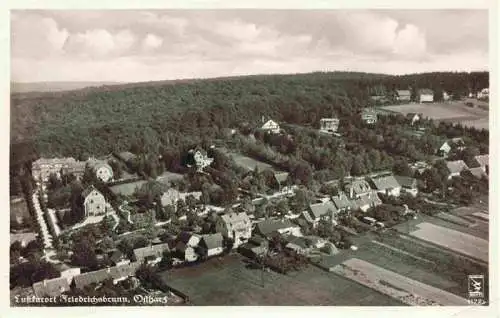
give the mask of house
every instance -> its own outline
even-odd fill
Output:
[[[99,160],[94,158],[90,158],[87,162],[87,165],[93,170],[96,175],[96,177],[100,180],[104,182],[112,181],[113,177],[113,171],[110,165],[104,160]]]
[[[125,254],[118,250],[114,250],[116,251],[111,252],[109,256],[109,259],[112,263],[115,266],[127,264],[131,263],[130,262],[130,261]]]
[[[330,197],[335,206],[338,212],[344,212],[350,210],[351,206],[351,203],[345,193],[341,191],[339,191],[338,195]]]
[[[252,223],[249,217],[245,212],[237,213],[231,212],[233,213],[224,214],[217,217],[216,224],[216,231],[222,234],[224,237],[232,239],[233,243],[233,248],[237,248],[241,244],[248,240],[251,236],[252,228]]]
[[[463,160],[457,160],[455,161],[447,161],[446,164],[449,172],[448,179],[450,179],[456,176],[460,176],[460,173],[465,170],[467,170],[469,169]]]
[[[187,262],[192,262],[198,260],[198,256],[196,252],[196,248],[197,248],[202,237],[196,234],[192,234],[187,232],[181,232],[177,238],[177,242],[175,246],[175,249],[180,256]]]
[[[287,243],[284,247],[288,249],[294,251],[298,254],[304,255],[308,255],[313,249],[313,248],[310,242],[304,237],[299,237],[291,235],[287,237],[286,238]]]
[[[479,179],[483,178],[483,177],[487,178],[488,176],[486,172],[484,171],[482,167],[473,167],[475,168],[470,168],[469,170],[473,176],[474,176]]]
[[[75,276],[80,275],[80,268],[76,267],[71,267],[63,263],[57,263],[59,264],[54,264],[55,267],[60,274],[61,279],[62,278],[66,278],[68,282],[70,285],[72,281]]]
[[[395,178],[400,186],[401,186],[401,192],[403,193],[407,193],[415,197],[417,196],[418,192],[417,184],[417,180],[414,178],[409,177],[405,176],[395,176]]]
[[[328,200],[329,201],[309,205],[307,211],[304,211],[306,220],[310,223],[315,227],[316,227],[321,219],[326,220],[334,223],[336,213],[338,212],[337,209],[332,201]]]
[[[489,173],[489,155],[487,154],[485,155],[479,155],[474,157],[479,166],[485,173]]]
[[[111,279],[113,282],[115,284],[130,277],[135,276],[136,270],[143,264],[139,262],[130,262],[132,263],[107,268],[95,271],[83,273],[74,277],[74,283],[76,288],[80,290],[84,290],[86,286],[93,284],[97,284],[101,283],[107,279]]]
[[[294,234],[299,236],[301,235],[299,226],[293,223],[287,219],[281,220],[267,219],[258,223],[255,228],[255,233],[262,236],[267,238],[272,236],[272,234],[276,232],[282,235],[287,234]]]
[[[286,186],[288,182],[289,172],[277,171],[275,172],[274,173],[274,177],[278,186],[279,189],[282,190],[286,190]]]
[[[364,179],[355,179],[348,182],[344,185],[344,190],[350,200],[354,199],[372,192],[372,190],[368,182]]]
[[[420,161],[413,163],[409,166],[412,173],[416,173],[417,172],[421,174],[426,170],[430,169],[431,167],[429,164],[423,161]]]
[[[370,208],[375,207],[382,204],[382,202],[378,196],[376,191],[374,190],[370,190],[370,191],[351,200],[351,210],[355,211],[356,210],[360,210],[364,212],[365,212]]]
[[[106,213],[106,200],[102,193],[98,191],[95,187],[91,186],[87,188],[82,192],[82,196],[84,199],[84,203],[85,217],[102,215]]]
[[[207,258],[213,256],[223,253],[223,237],[221,233],[216,233],[214,234],[202,235],[198,247],[199,254],[203,257]]]
[[[17,241],[20,242],[22,247],[26,247],[29,243],[36,240],[38,236],[38,234],[33,232],[29,232],[25,233],[11,233],[10,236],[10,244],[12,244]]]
[[[390,196],[399,197],[401,189],[400,185],[397,181],[392,174],[382,175],[374,176],[369,178],[370,182],[375,190],[379,193]]]
[[[133,253],[136,261],[141,263],[146,262],[146,264],[151,265],[157,264],[162,259],[164,251],[170,251],[168,243],[162,243],[164,244],[152,245],[142,248],[134,249]]]
[[[201,200],[200,199],[202,195],[202,192],[180,192],[177,190],[173,188],[169,188],[167,191],[162,194],[161,198],[161,202],[162,206],[173,205],[175,208],[177,201],[182,200],[186,200],[187,197],[191,195],[192,196],[197,200]]]
[[[410,113],[406,114],[406,117],[410,122],[412,126],[423,118],[423,114],[421,113]]]
[[[55,297],[59,296],[65,292],[70,291],[70,284],[65,277],[57,277],[59,278],[48,279],[38,282],[34,283],[32,286],[36,297]]]
[[[443,100],[445,101],[449,101],[451,98],[451,94],[447,93],[449,92],[443,91]]]
[[[396,90],[396,97],[398,101],[409,102],[411,99],[411,94],[410,90]]]
[[[190,158],[192,162],[193,160],[198,172],[202,172],[205,168],[209,166],[213,163],[214,159],[208,156],[207,152],[202,149],[193,149],[189,150],[188,155]],[[191,167],[190,163],[186,166]]]
[[[419,101],[421,103],[432,103],[434,100],[434,92],[430,89],[420,89],[418,93]]]
[[[333,133],[337,132],[338,128],[340,122],[338,118],[322,118],[320,121],[320,132],[329,133]]]
[[[238,249],[239,252],[243,255],[250,258],[257,258],[266,255],[269,249],[268,242],[267,240],[261,237],[257,236],[252,236],[247,242],[241,245]]]
[[[482,99],[489,98],[489,88],[485,88],[483,89],[479,92],[477,93],[477,97],[478,99]]]
[[[279,124],[272,120],[265,121],[264,118],[262,118],[263,124],[261,128],[263,131],[271,133],[276,134],[280,133],[280,128]]]
[[[376,110],[372,108],[364,108],[362,111],[361,117],[362,121],[366,123],[367,124],[374,124],[377,122],[378,118]]]
[[[71,157],[67,158],[41,158],[37,160],[32,163],[32,174],[33,178],[37,181],[47,181],[50,175],[54,173],[57,177],[61,177],[60,173],[67,171],[80,171],[83,163],[78,161]]]
[[[453,138],[448,140],[443,143],[439,149],[438,148],[437,154],[443,157],[447,157],[452,150],[464,151],[465,147],[465,143],[462,138],[458,137],[457,138]]]

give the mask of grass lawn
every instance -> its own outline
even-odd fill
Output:
[[[300,272],[287,275],[282,275],[271,271],[264,273],[264,288],[261,284],[261,270],[246,268],[239,255],[233,255],[222,258],[222,262],[215,258],[197,266],[172,270],[163,273],[162,277],[165,283],[187,294],[194,305],[272,305],[276,306],[285,305],[323,305],[352,306],[403,306],[401,302],[336,274],[326,272],[312,265]]]

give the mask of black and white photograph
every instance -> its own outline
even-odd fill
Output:
[[[491,297],[492,276],[490,226],[490,128],[491,11],[486,8],[413,9],[368,7],[360,9],[174,8],[134,9],[11,9],[9,15],[10,102],[8,135],[10,220],[9,307],[49,307],[290,306],[346,306],[355,307],[462,306],[487,307],[499,299]]]

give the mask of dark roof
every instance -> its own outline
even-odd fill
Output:
[[[351,204],[345,193],[338,193],[340,194],[336,196],[332,196],[332,200],[335,205],[337,209],[343,209],[349,207],[350,207]]]
[[[117,157],[121,159],[126,162],[135,159],[137,157],[136,155],[130,152],[126,151],[125,152],[121,152],[117,154]]]
[[[263,235],[268,235],[280,229],[293,227],[297,227],[297,226],[287,219],[283,220],[274,220],[268,219],[266,220],[261,222],[256,225],[257,230]]]
[[[399,188],[401,186],[400,185],[394,177],[393,175],[388,175],[386,176],[376,177],[372,177],[371,180],[373,184],[377,190],[383,190],[395,188]]]
[[[417,180],[414,178],[406,176],[395,176],[395,178],[399,184],[400,185],[403,187],[407,188],[411,188],[416,187],[417,183]]]
[[[99,190],[98,190],[92,185],[90,186],[89,186],[83,190],[82,195],[84,198],[88,196],[93,190],[95,190],[101,194]]]
[[[168,243],[162,243],[164,244],[152,245],[142,248],[134,249],[134,255],[137,261],[140,261],[150,256],[160,257],[162,256],[164,251],[168,251],[169,249]]]
[[[315,218],[318,218],[330,212],[333,213],[337,212],[337,208],[335,206],[332,201],[329,201],[325,202],[314,204],[309,205],[309,209],[312,214]]]
[[[202,235],[202,237],[199,243],[203,243],[206,248],[209,249],[218,248],[223,246],[223,238],[221,233],[217,233],[213,234],[207,235]]]
[[[138,269],[141,264],[140,262],[133,262],[128,264],[111,267],[95,271],[81,274],[74,277],[74,280],[76,288],[83,290],[84,287],[94,283],[99,283],[109,278],[113,279],[117,279],[135,275],[136,270]]]
[[[70,286],[66,277],[60,277],[56,278],[42,281],[36,283],[32,285],[35,295],[38,297],[44,297],[49,296],[49,297],[62,295],[61,294],[70,290]]]
[[[419,94],[434,94],[434,92],[430,89],[420,89],[419,92]]]
[[[310,242],[306,239],[303,237],[299,237],[291,235],[287,237],[286,240],[288,243],[286,246],[288,247],[289,244],[295,245],[305,249],[310,247]]]

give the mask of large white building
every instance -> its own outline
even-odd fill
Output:
[[[249,217],[245,212],[237,213],[230,213],[218,216],[216,223],[216,231],[221,233],[225,237],[230,238],[234,241],[233,248],[236,248],[240,245],[245,242],[251,237],[252,227],[252,223]]]
[[[262,125],[261,129],[268,132],[276,134],[280,133],[280,128],[279,124],[272,120],[268,120]]]

